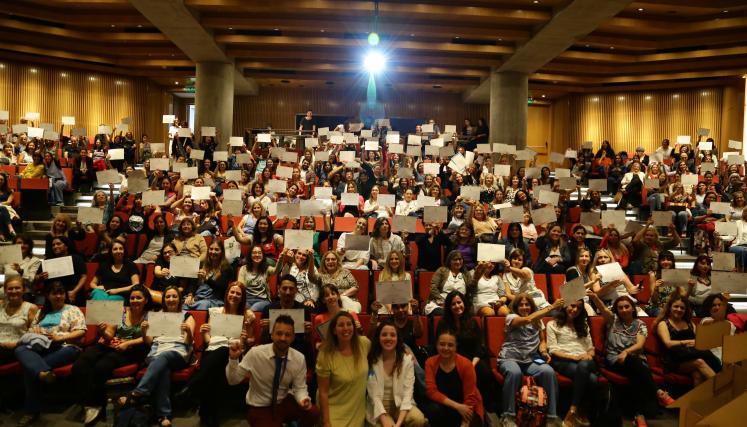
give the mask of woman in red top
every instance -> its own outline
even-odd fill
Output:
[[[599,247],[603,249],[609,249],[614,258],[614,261],[619,263],[623,270],[627,271],[630,261],[630,253],[626,245],[622,242],[622,238],[619,231],[612,226],[604,231],[604,236]]]
[[[446,330],[439,334],[437,341],[437,347],[438,355],[430,357],[425,363],[426,379],[426,394],[428,401],[424,410],[432,427],[474,427],[483,425],[484,413],[482,399],[477,387],[475,370],[470,360],[457,354],[457,340],[454,332]]]
[[[274,233],[272,223],[268,216],[262,216],[257,221],[252,234],[252,245],[261,246],[262,250],[267,255],[268,260],[272,260],[273,266],[283,249],[284,243],[283,236]]]

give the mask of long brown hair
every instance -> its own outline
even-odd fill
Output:
[[[360,338],[355,324],[354,319],[350,313],[346,311],[340,311],[330,320],[328,325],[329,331],[321,345],[318,357],[321,358],[330,358],[338,349],[339,341],[337,336],[334,331],[339,320],[343,317],[347,317],[353,325],[353,334],[351,338],[351,348],[354,358],[354,363],[357,366],[361,358]]]
[[[398,329],[391,319],[385,319],[377,326],[368,356],[369,365],[372,366],[383,356],[383,350],[380,341],[380,336],[383,328],[388,326],[393,327],[397,335],[397,342],[395,348],[395,362],[394,369],[399,375],[401,372],[405,351],[405,346]]]

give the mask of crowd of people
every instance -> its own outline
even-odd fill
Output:
[[[7,203],[0,205],[3,238],[21,246],[23,262],[5,266],[4,298],[0,310],[0,357],[7,363],[18,360],[24,369],[24,427],[40,418],[42,385],[56,380],[55,369],[72,363],[71,375],[84,422],[89,425],[104,416],[106,382],[119,367],[143,363],[147,368],[135,389],[116,402],[124,408],[150,401],[160,426],[171,426],[171,373],[188,367],[200,352],[200,366],[174,398],[199,403],[201,418],[209,425],[218,425],[223,392],[248,378],[247,417],[252,425],[277,426],[292,419],[309,426],[425,426],[484,426],[487,411],[498,413],[504,426],[515,425],[520,402],[515,401],[524,376],[532,376],[548,395],[547,422],[567,427],[588,425],[602,367],[626,377],[634,387],[631,414],[639,427],[674,399],[654,380],[646,362],[643,342],[654,333],[663,344],[665,369],[689,375],[696,385],[721,370],[720,352],[694,350],[695,322],[731,321],[736,331],[744,328],[744,319],[711,283],[711,252],[724,250],[736,254],[735,270],[743,272],[747,263],[747,208],[742,190],[745,169],[715,151],[685,144],[671,148],[667,138],[656,151],[615,152],[607,140],[595,154],[588,146],[555,168],[516,161],[517,153],[483,153],[488,131],[483,122],[467,136],[416,130],[419,146],[387,129],[375,129],[371,138],[347,137],[340,143],[317,127],[292,142],[246,134],[243,145],[220,151],[217,136],[172,137],[168,154],[152,150],[145,136],[140,151],[129,149],[124,161],[111,161],[108,151],[121,145],[132,148],[132,135],[95,135],[90,148],[85,138],[67,138],[51,143],[16,135],[6,137],[3,158],[56,180],[60,169],[57,148],[74,166],[74,190],[92,193],[97,170],[118,169],[122,180],[119,191],[95,191],[92,206],[103,210],[102,225],[85,225],[59,213],[46,239],[45,259],[71,257],[74,274],[51,279],[33,253],[33,240],[12,228],[15,212]],[[425,300],[419,300],[417,284],[411,300],[396,304],[377,302],[374,288],[355,279],[355,270],[369,270],[376,281],[416,284],[422,272],[433,272]],[[84,345],[85,317],[81,309],[89,299],[125,301],[120,323],[97,325],[96,341]],[[578,217],[608,210],[600,190],[581,191],[594,180],[604,180],[619,209],[635,206],[640,221],[604,226]],[[662,270],[676,268],[672,248],[681,247],[685,233],[692,235],[688,249],[698,255],[686,284],[676,287],[662,279]],[[566,301],[539,288],[535,277],[563,273],[569,282],[580,277],[587,291],[582,300]],[[197,324],[190,311],[244,316],[241,338],[212,335],[209,323]],[[148,336],[148,312],[184,312],[180,336]],[[505,315],[505,339],[497,355],[488,353],[481,318]],[[161,204],[143,204],[143,191],[131,192],[128,184],[142,169],[150,190],[164,190]],[[169,270],[174,256],[194,257],[201,265],[196,278],[179,277]],[[312,248],[286,248],[284,229],[313,230]],[[601,316],[606,323],[605,352],[595,354],[588,317]],[[561,412],[556,372],[574,380],[569,410]],[[281,315],[270,325],[271,309],[303,309],[303,332],[299,332],[292,317]],[[503,245],[506,259],[487,261],[477,249],[481,243]],[[636,298],[643,288],[630,277],[648,273],[651,297],[644,305]],[[609,282],[600,272],[602,265],[618,263],[627,276]],[[415,216],[423,232],[395,230],[396,219]],[[555,221],[533,224],[533,212],[547,205],[555,210]],[[577,182],[571,189],[560,187],[560,167],[565,165]],[[426,221],[426,209],[445,207],[446,221]],[[315,200],[309,215],[280,214],[290,205],[307,206]],[[228,210],[229,190],[240,190],[241,211]],[[517,206],[524,209],[522,220],[504,221],[500,215]],[[670,225],[654,224],[653,211],[672,211]],[[538,202],[542,191],[559,193],[557,205]],[[0,176],[0,196],[12,201],[7,176]],[[171,158],[169,170],[150,167],[154,159]],[[729,202],[729,213],[713,213],[712,202]],[[93,235],[98,245],[89,254],[78,250]],[[735,223],[733,235],[717,233],[719,223]],[[197,177],[183,178],[180,165],[198,168]],[[208,197],[191,198],[196,187],[210,187]],[[350,231],[336,232],[335,223],[352,220]],[[639,316],[657,317],[651,331]],[[424,331],[419,316],[428,316],[433,327]],[[416,343],[430,332],[428,349]],[[365,331],[359,315],[371,312]],[[98,263],[93,278],[85,262]],[[62,203],[62,194],[53,194],[50,203]],[[142,168],[134,168],[135,157],[144,159]],[[194,348],[198,335],[205,348]]]

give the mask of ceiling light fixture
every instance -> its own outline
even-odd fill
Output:
[[[638,12],[642,12],[646,9],[642,8],[638,8],[638,10],[637,8]]]

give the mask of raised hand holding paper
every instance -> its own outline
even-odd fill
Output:
[[[176,256],[171,258],[170,261],[169,269],[172,276],[177,277],[197,278],[200,265],[200,260],[201,259],[186,255],[188,256]]]
[[[109,325],[119,325],[122,319],[122,315],[124,308],[124,301],[94,300],[88,300],[86,303],[86,309],[85,316],[87,325],[98,325],[102,323]]]
[[[505,260],[505,245],[500,244],[478,243],[477,254],[477,261],[499,262]]]
[[[404,304],[409,302],[412,298],[412,285],[410,281],[407,280],[403,281],[381,281],[376,284],[376,300],[382,304]]]
[[[219,313],[211,313],[209,322],[211,329],[211,336],[221,336],[235,339],[239,339],[244,328],[244,316],[238,315]]]
[[[181,312],[162,312],[150,311],[148,314],[148,323],[147,336],[151,336],[156,337],[161,336],[174,337],[178,337],[182,335],[181,326],[184,316]]]

